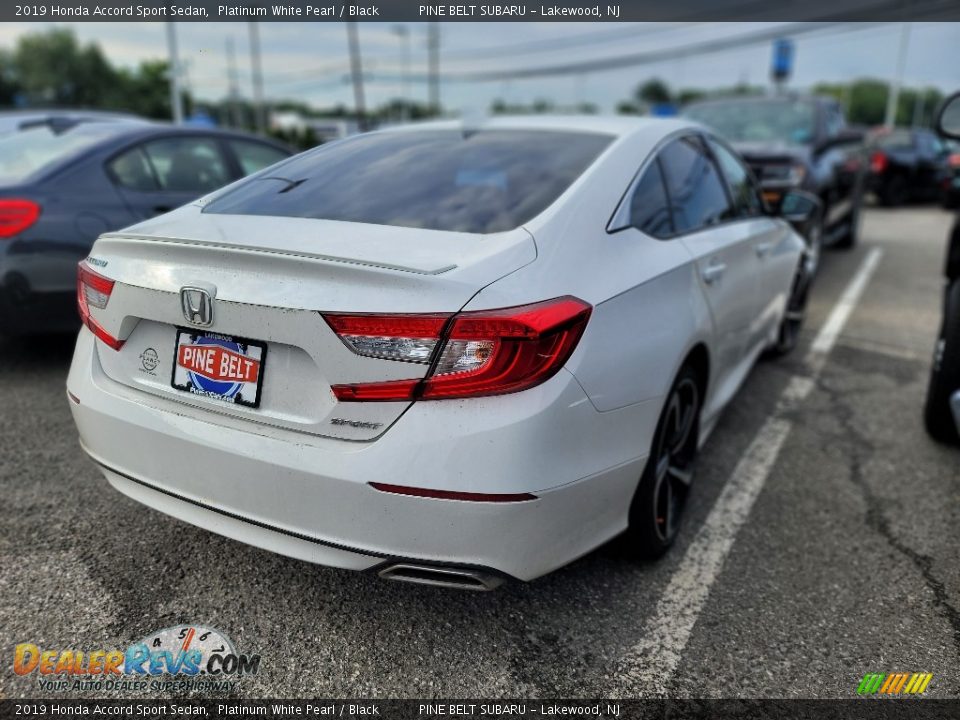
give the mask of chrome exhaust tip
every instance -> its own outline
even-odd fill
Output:
[[[378,573],[380,577],[388,580],[434,586],[477,591],[491,591],[503,583],[503,578],[490,573],[466,568],[462,568],[412,564],[406,563],[396,563],[381,569]]]

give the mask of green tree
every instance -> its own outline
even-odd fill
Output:
[[[13,105],[19,90],[19,86],[16,77],[15,67],[11,53],[0,49],[0,106],[8,106]]]
[[[111,102],[119,105],[123,109],[146,117],[167,120],[171,118],[169,64],[165,61],[143,61],[135,71],[121,70],[119,74],[121,92],[116,94],[120,97],[111,98]]]
[[[635,94],[637,99],[641,105],[652,105],[668,103],[672,102],[672,96],[668,85],[658,78],[654,78],[645,82],[638,87]]]
[[[72,31],[56,28],[45,32],[26,35],[19,39],[13,57],[16,81],[29,104],[38,105],[56,105],[86,107],[109,107],[115,104],[120,77],[95,44],[80,45]]]

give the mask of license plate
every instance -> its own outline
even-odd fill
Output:
[[[215,333],[177,328],[177,332],[171,384],[175,389],[224,402],[256,408],[260,405],[262,380],[267,348],[264,343]]]

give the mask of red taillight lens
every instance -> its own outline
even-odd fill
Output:
[[[82,321],[97,337],[114,350],[120,350],[125,342],[110,335],[91,315],[90,308],[105,309],[114,287],[115,282],[92,271],[85,263],[85,261],[78,264],[77,293],[78,312]]]
[[[883,173],[886,169],[889,161],[886,155],[882,152],[873,152],[870,161],[870,171],[877,174]]]
[[[576,298],[565,297],[536,304],[499,310],[460,313],[452,318],[442,315],[413,316],[405,315],[324,315],[329,324],[353,351],[360,355],[432,363],[426,378],[380,382],[336,385],[332,388],[339,401],[372,401],[463,398],[507,394],[527,389],[548,380],[563,366],[577,345],[591,313],[592,306]]]
[[[25,230],[35,223],[40,215],[40,206],[33,201],[22,199],[0,199],[0,238],[10,238]]]
[[[954,153],[948,156],[948,165],[953,168],[960,168],[960,153]]]

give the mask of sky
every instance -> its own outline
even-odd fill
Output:
[[[658,76],[673,87],[717,88],[742,82],[767,86],[772,48],[769,39],[711,53],[690,52],[676,58],[616,69],[536,78],[471,81],[459,76],[471,73],[535,68],[669,49],[684,49],[712,39],[749,35],[778,27],[794,31],[798,24],[758,23],[440,23],[440,71],[450,76],[441,82],[441,101],[445,107],[467,112],[484,111],[495,98],[523,105],[542,98],[562,107],[591,102],[607,113],[644,81]],[[349,75],[346,26],[342,23],[263,23],[259,25],[267,99],[297,99],[319,107],[354,104]],[[794,35],[796,56],[791,86],[801,90],[821,81],[837,82],[863,77],[891,78],[895,74],[903,24],[845,23],[828,29]],[[406,23],[406,42],[395,24],[361,22],[358,27],[364,71],[371,76],[364,86],[369,107],[404,94],[403,48],[409,46],[408,96],[426,102],[427,27],[425,23]],[[248,22],[175,24],[186,83],[198,99],[224,99],[228,90],[227,43],[232,43],[236,53],[237,79],[241,96],[251,95]],[[907,85],[935,86],[945,92],[960,89],[960,23],[910,23],[904,79]],[[111,23],[59,23],[74,30],[82,42],[96,41],[113,64],[128,66],[167,55],[165,22],[115,22]],[[6,23],[0,26],[0,47],[11,49],[21,35],[48,28],[51,23]]]

